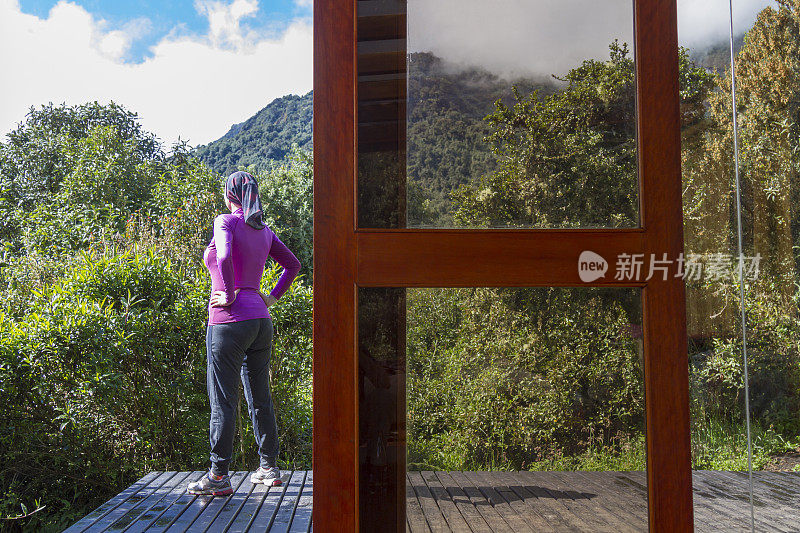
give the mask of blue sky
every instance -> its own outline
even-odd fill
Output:
[[[139,62],[151,55],[148,49],[170,33],[202,35],[207,32],[209,27],[208,18],[195,9],[195,0],[151,0],[131,1],[109,0],[71,0],[74,4],[78,5],[97,18],[106,21],[108,29],[120,30],[133,20],[148,20],[148,28],[134,41],[125,57],[129,61]],[[258,12],[242,21],[242,27],[266,34],[281,32],[294,18],[311,16],[310,5],[300,5],[292,0],[260,0]],[[51,9],[58,2],[51,0],[19,0],[22,12],[46,18]]]

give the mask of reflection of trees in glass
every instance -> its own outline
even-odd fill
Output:
[[[513,97],[509,82],[483,69],[456,67],[427,51],[408,55],[408,115],[407,136],[408,212],[409,226],[451,227],[455,225],[450,193],[459,186],[471,182],[495,169],[495,159],[485,138],[491,130],[483,118],[492,111],[495,101],[500,99],[511,104]],[[538,90],[540,94],[550,94],[557,89],[552,79],[520,79],[513,82],[524,92]]]
[[[753,253],[760,252],[764,258],[765,272],[780,285],[787,296],[792,292],[797,269],[792,246],[798,244],[800,225],[797,208],[800,161],[800,45],[798,17],[800,2],[783,2],[780,10],[769,8],[762,11],[753,27],[747,34],[743,45],[736,59],[737,91],[740,134],[740,158],[744,197],[745,246]],[[695,203],[711,204],[689,220],[704,227],[714,226],[714,232],[704,232],[704,238],[694,241],[702,251],[726,251],[735,244],[735,228],[733,168],[733,133],[731,113],[730,69],[716,79],[716,85],[709,98],[708,124],[697,153],[685,156],[690,184],[697,188]],[[730,210],[729,220],[714,208],[717,203],[720,209]],[[712,219],[718,219],[722,226],[716,227]]]
[[[643,468],[644,394],[637,326],[630,322],[639,323],[638,290],[541,288],[422,289],[408,291],[408,460],[410,469],[563,468]]]
[[[628,56],[627,46],[615,42],[610,47],[610,61],[586,60],[581,66],[569,71],[563,79],[567,85],[562,91],[541,97],[536,91],[526,96],[514,89],[515,102],[512,107],[498,101],[493,113],[487,117],[491,130],[488,140],[499,162],[497,170],[483,177],[479,182],[465,185],[453,195],[457,206],[456,219],[465,225],[559,227],[594,226],[626,227],[636,225],[638,218],[635,135],[635,92],[633,62]]]
[[[748,283],[747,309],[751,406],[757,433],[760,427],[772,427],[786,436],[796,436],[800,428],[797,362],[800,358],[800,318],[797,313],[800,224],[798,179],[800,175],[800,1],[780,0],[778,9],[766,8],[760,13],[736,57],[740,161],[745,255],[762,254],[758,281]],[[733,134],[730,77],[730,68],[714,78],[707,100],[707,113],[689,137],[684,130],[683,162],[684,174],[684,211],[687,252],[736,254],[735,185],[733,175]],[[693,406],[695,422],[701,421],[700,434],[721,420],[741,424],[743,409],[743,383],[738,308],[738,287],[732,274],[720,280],[688,283],[689,329],[698,337],[692,357],[693,384],[697,387]],[[716,450],[695,440],[695,463],[701,466],[714,465]],[[756,466],[766,463],[769,451],[756,447]]]
[[[357,214],[359,227],[380,228],[401,228],[406,226],[405,195],[405,175],[402,163],[404,159],[398,151],[377,151],[365,152],[358,153],[358,185]]]

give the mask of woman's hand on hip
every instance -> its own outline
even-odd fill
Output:
[[[276,298],[270,294],[264,294],[263,292],[259,291],[259,293],[261,297],[265,303],[267,307],[268,308],[270,308],[276,301],[277,303],[277,298]]]
[[[240,290],[236,289],[234,292],[233,300],[227,301],[225,291],[216,291],[211,295],[210,301],[211,307],[226,307],[231,305],[235,300]]]

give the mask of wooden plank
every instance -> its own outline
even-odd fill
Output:
[[[140,518],[146,515],[153,517],[147,513],[154,507],[188,476],[189,472],[172,472],[174,475],[149,496],[109,526],[108,530],[119,531],[129,531]]]
[[[544,485],[526,483],[517,473],[507,472],[492,472],[491,476],[496,478],[496,482],[504,484],[528,506],[529,510],[527,514],[530,520],[536,520],[532,524],[536,530],[576,531],[588,528],[587,524],[578,516],[572,514],[570,509],[562,502]]]
[[[737,530],[738,526],[726,516],[719,513],[719,511],[709,506],[707,501],[694,493],[693,509],[695,529],[699,531],[716,531],[720,528],[734,528],[730,531]],[[640,498],[645,501],[647,497],[646,478],[641,472],[636,473],[635,480],[617,471],[608,471],[604,472],[583,472],[584,475],[599,475],[606,479],[599,479],[598,482],[607,483],[614,486],[616,491],[629,494],[633,497]],[[643,516],[647,516],[647,507]]]
[[[722,509],[715,505],[712,497],[697,485],[697,476],[695,471],[693,478],[693,515],[695,510],[701,513],[703,527],[710,523],[714,531],[719,529],[726,530],[740,530],[745,525],[735,517],[728,514]],[[643,482],[647,478],[640,472],[615,472],[616,479],[640,490],[644,490]]]
[[[412,533],[430,533],[431,529],[424,514],[419,500],[415,492],[411,479],[407,473],[406,492],[406,508],[407,530]]]
[[[255,487],[264,486],[260,484],[254,484],[249,480],[251,472],[244,472],[243,480],[235,490],[234,494],[227,498],[222,508],[210,524],[206,530],[209,533],[221,533],[228,530],[228,528],[234,521],[243,507],[249,499]],[[203,524],[198,520],[199,525]]]
[[[507,488],[497,487],[493,482],[486,479],[482,476],[480,472],[463,472],[464,477],[475,485],[502,517],[514,532],[522,532],[547,531],[547,529],[535,529],[530,526],[528,521],[524,516],[530,514],[529,510],[517,496]]]
[[[694,475],[693,484],[698,494],[705,500],[704,504],[709,506],[714,511],[738,527],[744,526],[749,528],[750,519],[749,497],[742,501],[741,496],[737,499],[710,481],[706,475]],[[775,523],[760,521],[757,516],[755,523],[757,528],[769,531],[792,531],[781,527]]]
[[[295,479],[303,473],[300,471],[292,471],[280,486],[274,487],[270,487],[268,493],[264,499],[262,504],[251,522],[251,532],[254,528],[258,531],[269,531],[270,528],[281,505],[287,489],[293,479]]]
[[[394,121],[405,120],[406,114],[406,102],[398,100],[387,100],[385,101],[359,102],[358,109],[358,117],[359,125],[374,122]]]
[[[296,510],[301,492],[304,485],[307,474],[304,470],[294,472],[272,521],[266,529],[271,533],[287,533]]]
[[[436,471],[436,476],[440,484],[447,492],[458,510],[472,531],[476,533],[492,533],[492,529],[483,518],[459,484],[455,482],[449,472]]]
[[[161,474],[161,472],[150,472],[132,484],[115,497],[104,503],[71,526],[66,529],[64,533],[78,533],[84,531],[92,524],[110,512],[147,485]]]
[[[439,520],[441,531],[542,531],[546,529],[533,529],[524,521],[540,511],[546,500],[535,495],[541,488],[550,498],[586,500],[587,493],[596,494],[602,505],[574,511],[585,523],[591,515],[603,516],[610,523],[609,512],[617,521],[613,523],[619,531],[640,530],[647,524],[643,505],[637,506],[630,503],[646,497],[645,472],[611,472],[508,472],[469,473],[455,472],[409,473],[407,486],[408,509],[406,528],[414,533],[431,531],[415,488],[429,500],[428,511]],[[105,504],[135,495],[135,500],[94,526],[91,531],[111,530],[132,533],[163,530],[182,514],[181,524],[193,531],[245,531],[251,526],[251,530],[266,531],[271,525],[274,532],[304,532],[312,530],[310,501],[313,497],[313,478],[310,473],[302,481],[303,472],[285,473],[286,484],[279,487],[252,486],[243,472],[233,476],[242,480],[232,497],[208,499],[217,502],[206,506],[189,521],[185,512],[187,500],[194,503],[197,499],[185,493],[186,485],[206,472],[168,473],[152,478],[142,487],[142,479]],[[714,471],[695,471],[695,530],[699,532],[712,531],[749,531],[749,501],[746,472]],[[796,531],[800,518],[797,506],[796,475],[773,472],[754,472],[754,497],[757,504],[756,523],[759,529],[774,531]],[[588,522],[580,530],[600,531],[596,523]],[[284,499],[284,490],[294,480],[292,495]],[[555,530],[562,531],[576,525],[559,523]],[[462,519],[452,518],[457,510]],[[275,521],[279,512],[285,517]]]
[[[694,486],[693,495],[693,506],[694,526],[697,531],[707,531],[716,533],[721,530],[730,531],[743,531],[744,524],[714,506],[706,493]],[[613,482],[622,487],[647,497],[646,482],[647,478],[642,471],[631,472],[609,471],[608,474],[613,476]],[[749,532],[749,526],[745,529]]]
[[[430,529],[434,533],[442,533],[449,532],[450,530],[440,508],[436,503],[435,499],[429,488],[423,478],[421,472],[415,471],[408,471],[407,477],[414,490],[417,499]]]
[[[398,74],[390,79],[380,80],[360,81],[358,84],[359,101],[379,100],[383,100],[396,98],[405,99],[406,83],[405,75]]]
[[[791,527],[800,522],[800,514],[797,510],[797,503],[800,499],[796,492],[788,493],[782,485],[773,483],[767,479],[772,477],[770,472],[753,472],[753,501],[755,505],[755,514],[771,521],[778,522]],[[743,472],[744,476],[739,476],[735,472],[725,471],[717,471],[707,476],[718,484],[728,487],[736,498],[749,498],[749,486],[746,472]],[[768,510],[765,514],[764,510]]]
[[[405,78],[406,68],[406,56],[405,49],[395,51],[367,54],[359,54],[358,59],[358,69],[359,75],[400,74]],[[395,97],[395,93],[380,91],[386,96],[379,96],[379,98],[391,98]],[[369,92],[363,96],[370,96]]]
[[[288,533],[306,533],[310,530],[312,513],[313,489],[313,472],[307,472],[305,480],[305,484],[303,485],[302,492],[298,500]]]
[[[646,498],[641,499],[641,506],[637,506],[637,502],[630,494],[626,494],[626,500],[618,499],[619,494],[609,490],[601,484],[596,484],[580,472],[552,471],[548,473],[553,477],[561,480],[568,493],[575,492],[576,498],[582,498],[589,502],[591,507],[598,509],[598,514],[611,524],[620,524],[619,530],[636,532],[647,531],[648,527]],[[639,510],[637,514],[633,509]]]
[[[153,522],[147,531],[161,532],[165,531],[171,527],[176,521],[180,520],[184,523],[191,523],[202,510],[211,500],[213,496],[200,496],[189,494],[184,486],[184,492],[160,517]],[[195,478],[188,478],[186,484],[199,480],[200,475]],[[204,476],[207,472],[200,472]]]
[[[89,529],[95,531],[102,531],[108,528],[115,522],[120,519],[157,491],[162,485],[168,482],[171,478],[175,476],[176,472],[163,472],[145,487],[141,488],[114,509],[101,518],[94,522]]]
[[[758,471],[753,473],[754,483],[761,483],[787,495],[788,497],[793,498],[797,497],[800,492],[800,476],[792,472],[778,472]],[[746,484],[747,482],[747,472],[730,472],[725,474],[741,476]]]
[[[358,24],[357,37],[358,41],[393,39],[404,38],[406,34],[406,14],[389,14],[391,15],[367,16],[362,16],[358,17]]]
[[[770,472],[770,474],[773,474],[781,479],[783,482],[787,484],[787,487],[791,487],[796,490],[800,490],[800,472],[779,471],[775,472]],[[760,474],[761,472],[756,473]]]
[[[718,508],[726,510],[730,516],[750,523],[750,502],[749,489],[746,485],[730,482],[715,472],[706,471],[694,477],[694,485],[715,497],[713,505]],[[784,518],[775,505],[761,500],[758,495],[754,495],[754,502],[761,507],[770,505],[771,511],[768,517],[764,517],[757,514],[754,516],[756,524],[762,527],[770,528],[774,531],[796,531],[796,520]]]
[[[405,143],[405,122],[395,121],[376,122],[359,124],[359,134],[362,138],[366,138],[370,139],[370,143],[382,144],[383,143],[391,143],[395,146],[399,143]]]
[[[354,532],[358,530],[358,479],[357,366],[355,262],[356,258],[355,227],[356,95],[357,78],[356,65],[356,0],[314,0],[314,99],[313,103],[314,185],[314,249],[313,392],[314,397],[313,468],[317,489],[314,494],[314,520],[319,531]],[[363,14],[375,16],[393,14],[367,9]]]
[[[494,286],[643,286],[647,272],[642,272],[640,281],[615,281],[613,271],[615,258],[622,253],[644,253],[644,233],[639,229],[597,230],[574,229],[568,230],[512,230],[398,229],[394,230],[359,230],[356,234],[358,249],[358,285],[363,286],[458,287],[486,286],[487,280]],[[578,272],[578,258],[583,250],[592,250],[604,257],[609,263],[609,273],[590,284],[581,282]]]
[[[615,531],[621,531],[627,533],[637,533],[638,530],[623,522],[619,521],[617,517],[601,506],[596,495],[576,490],[553,472],[545,471],[516,472],[514,476],[522,482],[535,483],[541,483],[550,494],[582,520],[589,525],[590,530],[611,533]]]
[[[445,519],[451,531],[460,533],[470,531],[469,526],[453,501],[447,490],[443,487],[435,472],[431,471],[424,471],[420,473],[422,479],[427,486],[436,503]]]
[[[578,471],[574,473],[579,479],[586,481],[586,487],[590,490],[594,489],[604,497],[607,507],[621,518],[629,520],[633,524],[646,530],[648,525],[646,493],[635,493],[631,491],[624,491],[612,482],[607,472],[587,471]]]
[[[248,530],[249,527],[262,505],[270,489],[271,488],[263,484],[256,484],[253,489],[237,514],[228,526],[227,533],[242,533]],[[288,475],[284,473],[281,478],[287,477],[284,482],[288,481]]]
[[[182,497],[186,496],[186,488],[189,482],[196,480],[206,472],[204,470],[184,473],[184,477],[159,501],[130,524],[125,533],[140,533],[152,526],[161,518],[174,503]]]
[[[489,526],[494,533],[514,533],[508,524],[479,489],[461,472],[449,472],[450,478],[460,487],[471,503]]]
[[[383,15],[397,15],[405,12],[406,8],[406,0],[359,0],[357,8],[357,15],[359,20],[365,17],[369,17]]]

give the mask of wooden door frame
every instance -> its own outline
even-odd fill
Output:
[[[683,252],[676,0],[634,0],[640,219],[640,229],[510,230],[358,229],[356,215],[357,101],[357,0],[315,0],[314,5],[314,378],[314,528],[320,532],[358,530],[358,409],[357,290],[359,286],[421,287],[450,286],[485,286],[488,278],[494,286],[597,286],[638,287],[642,290],[647,470],[650,532],[684,532],[693,531],[687,348],[684,281],[680,278],[622,281],[603,278],[587,284],[578,279],[576,250],[592,250],[607,258],[623,253],[676,257]]]

